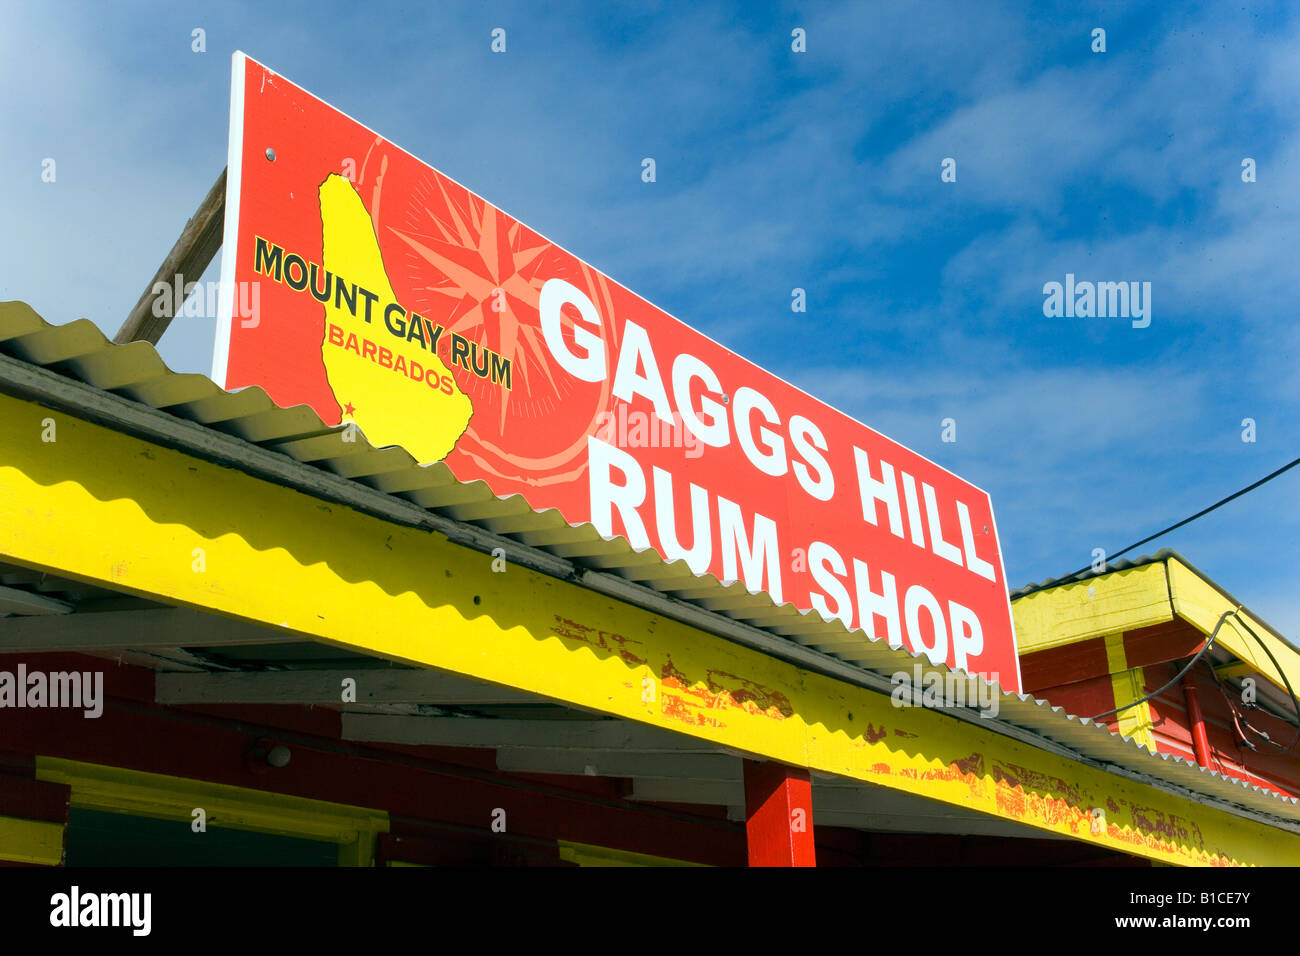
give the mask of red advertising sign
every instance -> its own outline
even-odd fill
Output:
[[[431,167],[268,69],[237,52],[234,61],[222,302],[213,378],[227,389],[259,384],[280,405],[308,404],[329,424],[352,422],[375,446],[401,445],[422,463],[444,462],[460,481],[482,479],[498,496],[521,494],[534,509],[557,509],[563,517],[716,576],[824,616],[1018,690],[1020,679],[1008,595],[989,495],[743,359],[675,319]]]

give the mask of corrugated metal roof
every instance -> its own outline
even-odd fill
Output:
[[[1011,601],[1048,589],[1082,582],[1108,574],[1171,560],[1177,561],[1215,590],[1234,606],[1245,608],[1245,604],[1236,598],[1215,581],[1197,568],[1176,550],[1165,548],[1151,555],[1146,555],[1133,559],[1121,559],[1107,562],[1102,570],[1096,572],[1092,569],[1056,578],[1050,578],[1038,583],[1032,583],[1010,592]],[[1294,650],[1294,643],[1266,622],[1252,616],[1259,624],[1286,646]]]
[[[848,629],[840,622],[774,602],[766,592],[750,593],[741,582],[723,583],[711,575],[696,576],[683,561],[668,563],[651,550],[636,551],[622,538],[606,539],[590,524],[570,525],[554,510],[536,512],[520,496],[496,497],[483,481],[459,482],[444,464],[422,466],[401,447],[374,448],[360,434],[355,442],[339,440],[343,426],[327,426],[309,406],[279,407],[258,386],[227,393],[204,375],[173,373],[148,342],[113,345],[94,324],[83,318],[62,326],[51,326],[23,302],[0,303],[0,388],[204,457],[235,465],[260,476],[406,523],[426,522],[464,543],[486,550],[499,541],[524,550],[524,563],[840,679],[889,693],[890,675],[920,667],[946,675],[948,668]],[[1179,757],[1153,754],[1132,740],[1029,695],[1008,693],[993,684],[1000,696],[996,720],[948,707],[947,714],[1120,775],[1235,810],[1300,832],[1300,801],[1202,768]],[[196,424],[200,428],[168,427],[168,421]],[[92,390],[120,397],[118,403]]]
[[[1195,570],[1182,556],[1172,549],[1162,549],[1154,554],[1133,559],[1123,558],[1106,562],[1104,567],[1099,571],[1091,569],[1055,578],[1049,578],[1037,583],[1032,582],[1020,588],[1011,591],[1010,596],[1012,600],[1040,591],[1063,585],[1085,581],[1106,574],[1165,561],[1171,557],[1187,565],[1190,569]]]

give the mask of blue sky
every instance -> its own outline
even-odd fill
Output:
[[[990,491],[1012,586],[1069,572],[1202,508],[1297,456],[1300,445],[1296,246],[1300,225],[1300,25],[1285,4],[1015,4],[932,3],[768,4],[447,3],[427,6],[370,4],[33,4],[3,1],[0,37],[0,223],[0,299],[25,299],[53,323],[87,316],[112,336],[225,162],[230,53],[239,48],[377,130],[666,310],[763,366]],[[1298,469],[1146,549],[1172,546],[1294,641],[1300,637]],[[1082,279],[1152,283],[1152,325],[1136,330],[1124,319],[1045,318],[1042,285],[1069,274]],[[215,324],[210,317],[178,319],[159,346],[172,369],[208,372]],[[492,28],[507,29],[507,53],[489,51]],[[807,289],[808,312],[790,312],[792,288]],[[657,183],[641,182],[642,158],[656,158]],[[943,158],[957,160],[957,183],[940,182]],[[941,442],[941,419],[956,419],[957,442]],[[1106,29],[1106,53],[1091,52],[1091,30]],[[791,52],[792,29],[806,30],[807,53]],[[1242,158],[1256,160],[1257,182],[1241,182]],[[44,158],[57,160],[57,182],[40,181]],[[206,30],[206,53],[191,51],[192,29]],[[1257,442],[1240,440],[1246,417],[1257,421]]]

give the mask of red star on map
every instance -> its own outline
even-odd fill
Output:
[[[350,403],[345,404],[345,415],[351,417],[355,417],[355,407]]]

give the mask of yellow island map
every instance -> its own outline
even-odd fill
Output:
[[[319,192],[323,236],[322,261],[327,286],[321,295],[314,265],[311,274],[311,294],[324,304],[325,322],[322,355],[330,387],[344,412],[343,421],[353,421],[374,446],[401,445],[423,464],[443,460],[467,428],[474,410],[469,397],[461,391],[436,351],[442,327],[399,305],[388,277],[369,212],[349,180],[334,173],[321,184]],[[328,284],[331,278],[336,285],[331,296]],[[293,275],[286,266],[286,279]]]

